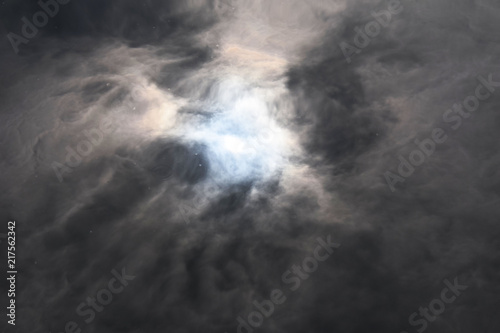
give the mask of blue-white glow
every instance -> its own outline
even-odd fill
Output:
[[[208,120],[197,122],[196,126],[189,129],[185,135],[188,139],[204,144],[207,148],[206,155],[210,164],[209,173],[211,178],[227,183],[234,183],[248,180],[267,179],[276,175],[281,169],[286,161],[289,149],[289,136],[286,130],[279,127],[276,121],[269,112],[265,96],[258,91],[247,89],[237,81],[232,80],[222,84],[218,107],[223,110],[217,112]]]

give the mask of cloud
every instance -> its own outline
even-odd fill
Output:
[[[0,164],[2,221],[17,220],[19,288],[16,298],[19,331],[63,332],[68,321],[76,321],[85,332],[237,331],[239,316],[246,316],[275,289],[286,290],[281,274],[314,252],[316,238],[330,236],[342,246],[275,309],[258,330],[265,332],[317,332],[416,331],[407,317],[440,295],[443,280],[457,277],[469,289],[428,327],[428,331],[492,332],[499,326],[494,316],[498,257],[496,249],[498,205],[498,97],[495,93],[454,132],[443,118],[443,113],[475,91],[478,74],[500,80],[495,54],[499,53],[495,1],[401,1],[404,10],[347,64],[340,43],[354,41],[355,29],[373,20],[372,12],[387,9],[387,1],[121,1],[74,1],[67,4],[16,56],[7,38],[2,45]],[[383,172],[397,169],[399,155],[406,156],[438,126],[450,137],[393,193],[387,185]],[[76,306],[108,285],[111,271],[125,267],[137,278],[88,324],[75,311]],[[2,15],[3,30],[20,33],[22,17],[39,11],[37,3],[8,2]],[[55,161],[68,168],[60,181],[52,168]],[[111,128],[101,136],[88,136],[105,121]],[[79,154],[80,162],[73,165],[72,161],[70,150]]]

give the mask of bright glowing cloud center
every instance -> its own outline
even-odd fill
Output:
[[[249,149],[248,145],[241,139],[236,136],[232,135],[227,135],[222,138],[223,142],[223,148],[235,154],[238,154],[243,153]]]
[[[209,170],[210,176],[218,180],[231,183],[248,180],[265,179],[275,176],[284,166],[290,151],[290,136],[287,130],[280,127],[268,109],[269,97],[256,90],[243,89],[242,85],[237,82],[230,81],[221,84],[220,95],[218,101],[218,107],[220,111],[214,112],[210,120],[201,122],[187,131],[186,135],[188,139],[204,144],[207,149],[207,157],[210,164]]]

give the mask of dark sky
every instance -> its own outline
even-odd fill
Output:
[[[7,0],[0,3],[0,153],[0,239],[2,270],[6,277],[8,221],[16,221],[16,325],[8,324],[9,285],[5,279],[0,287],[1,313],[0,332],[151,333],[159,332],[388,333],[499,333],[500,279],[500,149],[500,4],[495,0],[287,0],[118,0],[53,0],[31,1]]]

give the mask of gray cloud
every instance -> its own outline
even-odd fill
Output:
[[[17,326],[5,325],[5,331],[63,332],[68,321],[75,321],[84,332],[236,332],[239,318],[256,310],[253,301],[268,300],[273,289],[282,289],[287,299],[255,332],[417,332],[421,325],[409,325],[408,316],[440,295],[444,280],[457,278],[469,288],[425,329],[429,332],[494,332],[500,325],[493,312],[498,298],[498,171],[498,93],[493,93],[456,131],[442,118],[445,111],[475,92],[478,74],[499,81],[497,4],[492,0],[400,1],[405,9],[347,64],[339,43],[354,41],[355,29],[374,19],[370,12],[387,9],[387,1],[168,1],[73,1],[67,4],[16,56],[7,38],[2,45],[0,165],[2,221],[17,221]],[[388,170],[397,173],[398,155],[406,156],[437,127],[443,128],[449,138],[392,193],[383,175]],[[106,287],[113,271],[124,267],[137,278],[88,324],[75,311],[79,304]],[[281,274],[311,254],[318,238],[329,236],[342,245],[293,293]],[[40,10],[36,2],[6,2],[2,16],[4,34],[20,31],[22,17]],[[82,153],[89,134],[107,120],[110,125],[88,152]],[[54,171],[54,161],[67,168],[60,182]],[[77,152],[81,161],[73,165],[67,149]]]

